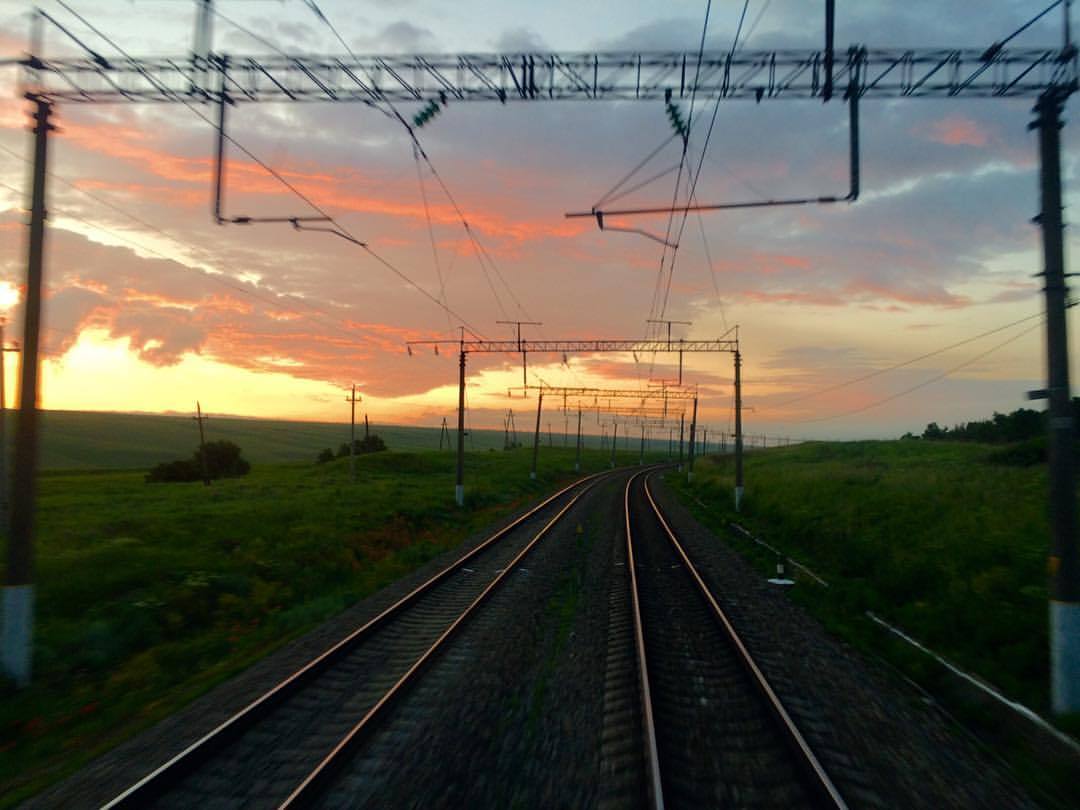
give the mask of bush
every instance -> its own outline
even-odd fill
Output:
[[[206,471],[209,478],[238,477],[245,475],[250,471],[250,463],[241,457],[241,448],[232,442],[221,440],[205,444]],[[145,477],[146,482],[187,482],[203,480],[203,448],[196,450],[191,459],[164,462],[156,466]]]
[[[178,482],[195,481],[201,479],[201,472],[193,460],[188,459],[161,463],[151,470],[145,477],[146,482]]]
[[[384,451],[387,449],[385,442],[377,434],[371,434],[361,439],[354,440],[355,452],[357,455]],[[350,455],[349,443],[341,443],[338,452],[338,457],[344,457]]]
[[[315,462],[321,464],[334,460],[334,452],[329,448],[324,448],[319,453]]]

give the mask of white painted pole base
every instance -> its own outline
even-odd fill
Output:
[[[580,472],[580,465],[579,463],[575,463],[575,467],[574,468],[575,472]]]
[[[740,486],[734,488],[734,501],[735,511],[738,512],[740,511],[741,501],[743,496],[744,488]]]
[[[464,502],[464,486],[459,484],[460,485],[455,485],[455,501],[458,506],[463,506]]]
[[[688,470],[687,475],[687,481],[688,483],[692,483],[693,479],[693,472]]]
[[[538,474],[534,471],[530,471],[530,479],[532,480],[536,480]]]
[[[1080,603],[1070,603],[1050,601],[1051,688],[1052,711],[1057,715],[1080,712]]]
[[[29,685],[31,679],[34,585],[3,586],[2,625],[0,632],[0,651],[3,671],[21,688]]]

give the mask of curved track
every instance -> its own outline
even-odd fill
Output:
[[[626,545],[641,707],[639,712],[649,808],[714,806],[846,808],[845,803],[694,566],[652,497],[645,473],[630,479],[624,492]]]

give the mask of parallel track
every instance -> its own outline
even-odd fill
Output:
[[[713,806],[847,808],[846,804],[688,556],[652,496],[644,473],[629,480],[624,494],[626,543],[641,700],[640,716],[649,808]]]
[[[606,472],[578,480],[525,513],[408,594],[105,805],[106,810],[154,807],[190,808],[201,804],[292,807],[309,805],[360,738],[475,609],[493,591],[564,514]],[[527,542],[514,534],[529,523],[543,523]]]

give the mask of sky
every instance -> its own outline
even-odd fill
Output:
[[[649,334],[665,247],[641,235],[598,230],[594,221],[565,219],[566,211],[587,210],[660,143],[670,141],[636,178],[676,167],[681,156],[662,102],[451,103],[417,133],[432,166],[417,160],[403,126],[361,104],[247,104],[230,110],[230,134],[371,248],[372,254],[328,234],[297,232],[287,225],[219,226],[211,220],[212,127],[183,105],[57,105],[51,142],[41,405],[50,409],[188,413],[198,399],[209,413],[347,422],[346,388],[356,383],[372,421],[437,426],[457,408],[457,359],[454,349],[405,351],[406,340],[454,338],[462,321],[489,339],[513,337],[500,320],[540,321],[523,333],[531,338],[637,339]],[[746,432],[796,438],[887,438],[1030,406],[1024,393],[1045,385],[1039,231],[1030,221],[1038,210],[1038,162],[1030,99],[866,100],[862,106],[862,194],[855,204],[702,213],[686,218],[662,317],[677,320],[673,335],[707,340],[740,330]],[[357,54],[698,50],[707,2],[480,2],[476,0],[319,0],[319,7]],[[723,101],[703,162],[696,197],[701,203],[847,193],[847,115],[843,103]],[[1047,2],[840,1],[836,45],[987,48],[1038,14]],[[0,312],[8,318],[7,341],[19,339],[31,136],[15,68],[0,68]],[[213,48],[232,55],[266,55],[271,45],[289,53],[343,54],[340,43],[303,0],[217,0]],[[131,55],[185,55],[192,49],[194,0],[69,0],[67,4]],[[632,388],[678,375],[668,356],[599,355],[528,358],[528,384]],[[749,0],[739,48],[821,48],[824,3],[808,0]],[[467,395],[470,426],[499,427],[508,408],[522,426],[535,406],[510,389],[523,384],[520,356],[472,354]],[[225,209],[229,216],[298,216],[314,211],[243,153],[230,148]],[[728,354],[686,355],[684,379],[701,390],[701,422],[716,433],[733,429],[732,357]],[[28,51],[30,3],[0,0],[0,59]],[[714,0],[709,14],[706,48],[730,50],[744,2]],[[1056,9],[1009,44],[1056,47],[1062,42],[1062,14]],[[1068,108],[1062,138],[1067,221],[1077,177],[1077,133]],[[95,51],[116,53],[56,0],[40,7]],[[619,201],[632,206],[669,205],[676,175],[670,172]],[[696,167],[713,104],[697,100],[689,151]],[[83,55],[71,39],[47,26],[46,56]],[[662,234],[666,215],[620,223]],[[15,354],[6,354],[8,405],[15,403]],[[1077,247],[1068,233],[1067,266]],[[421,106],[402,104],[407,119]]]

